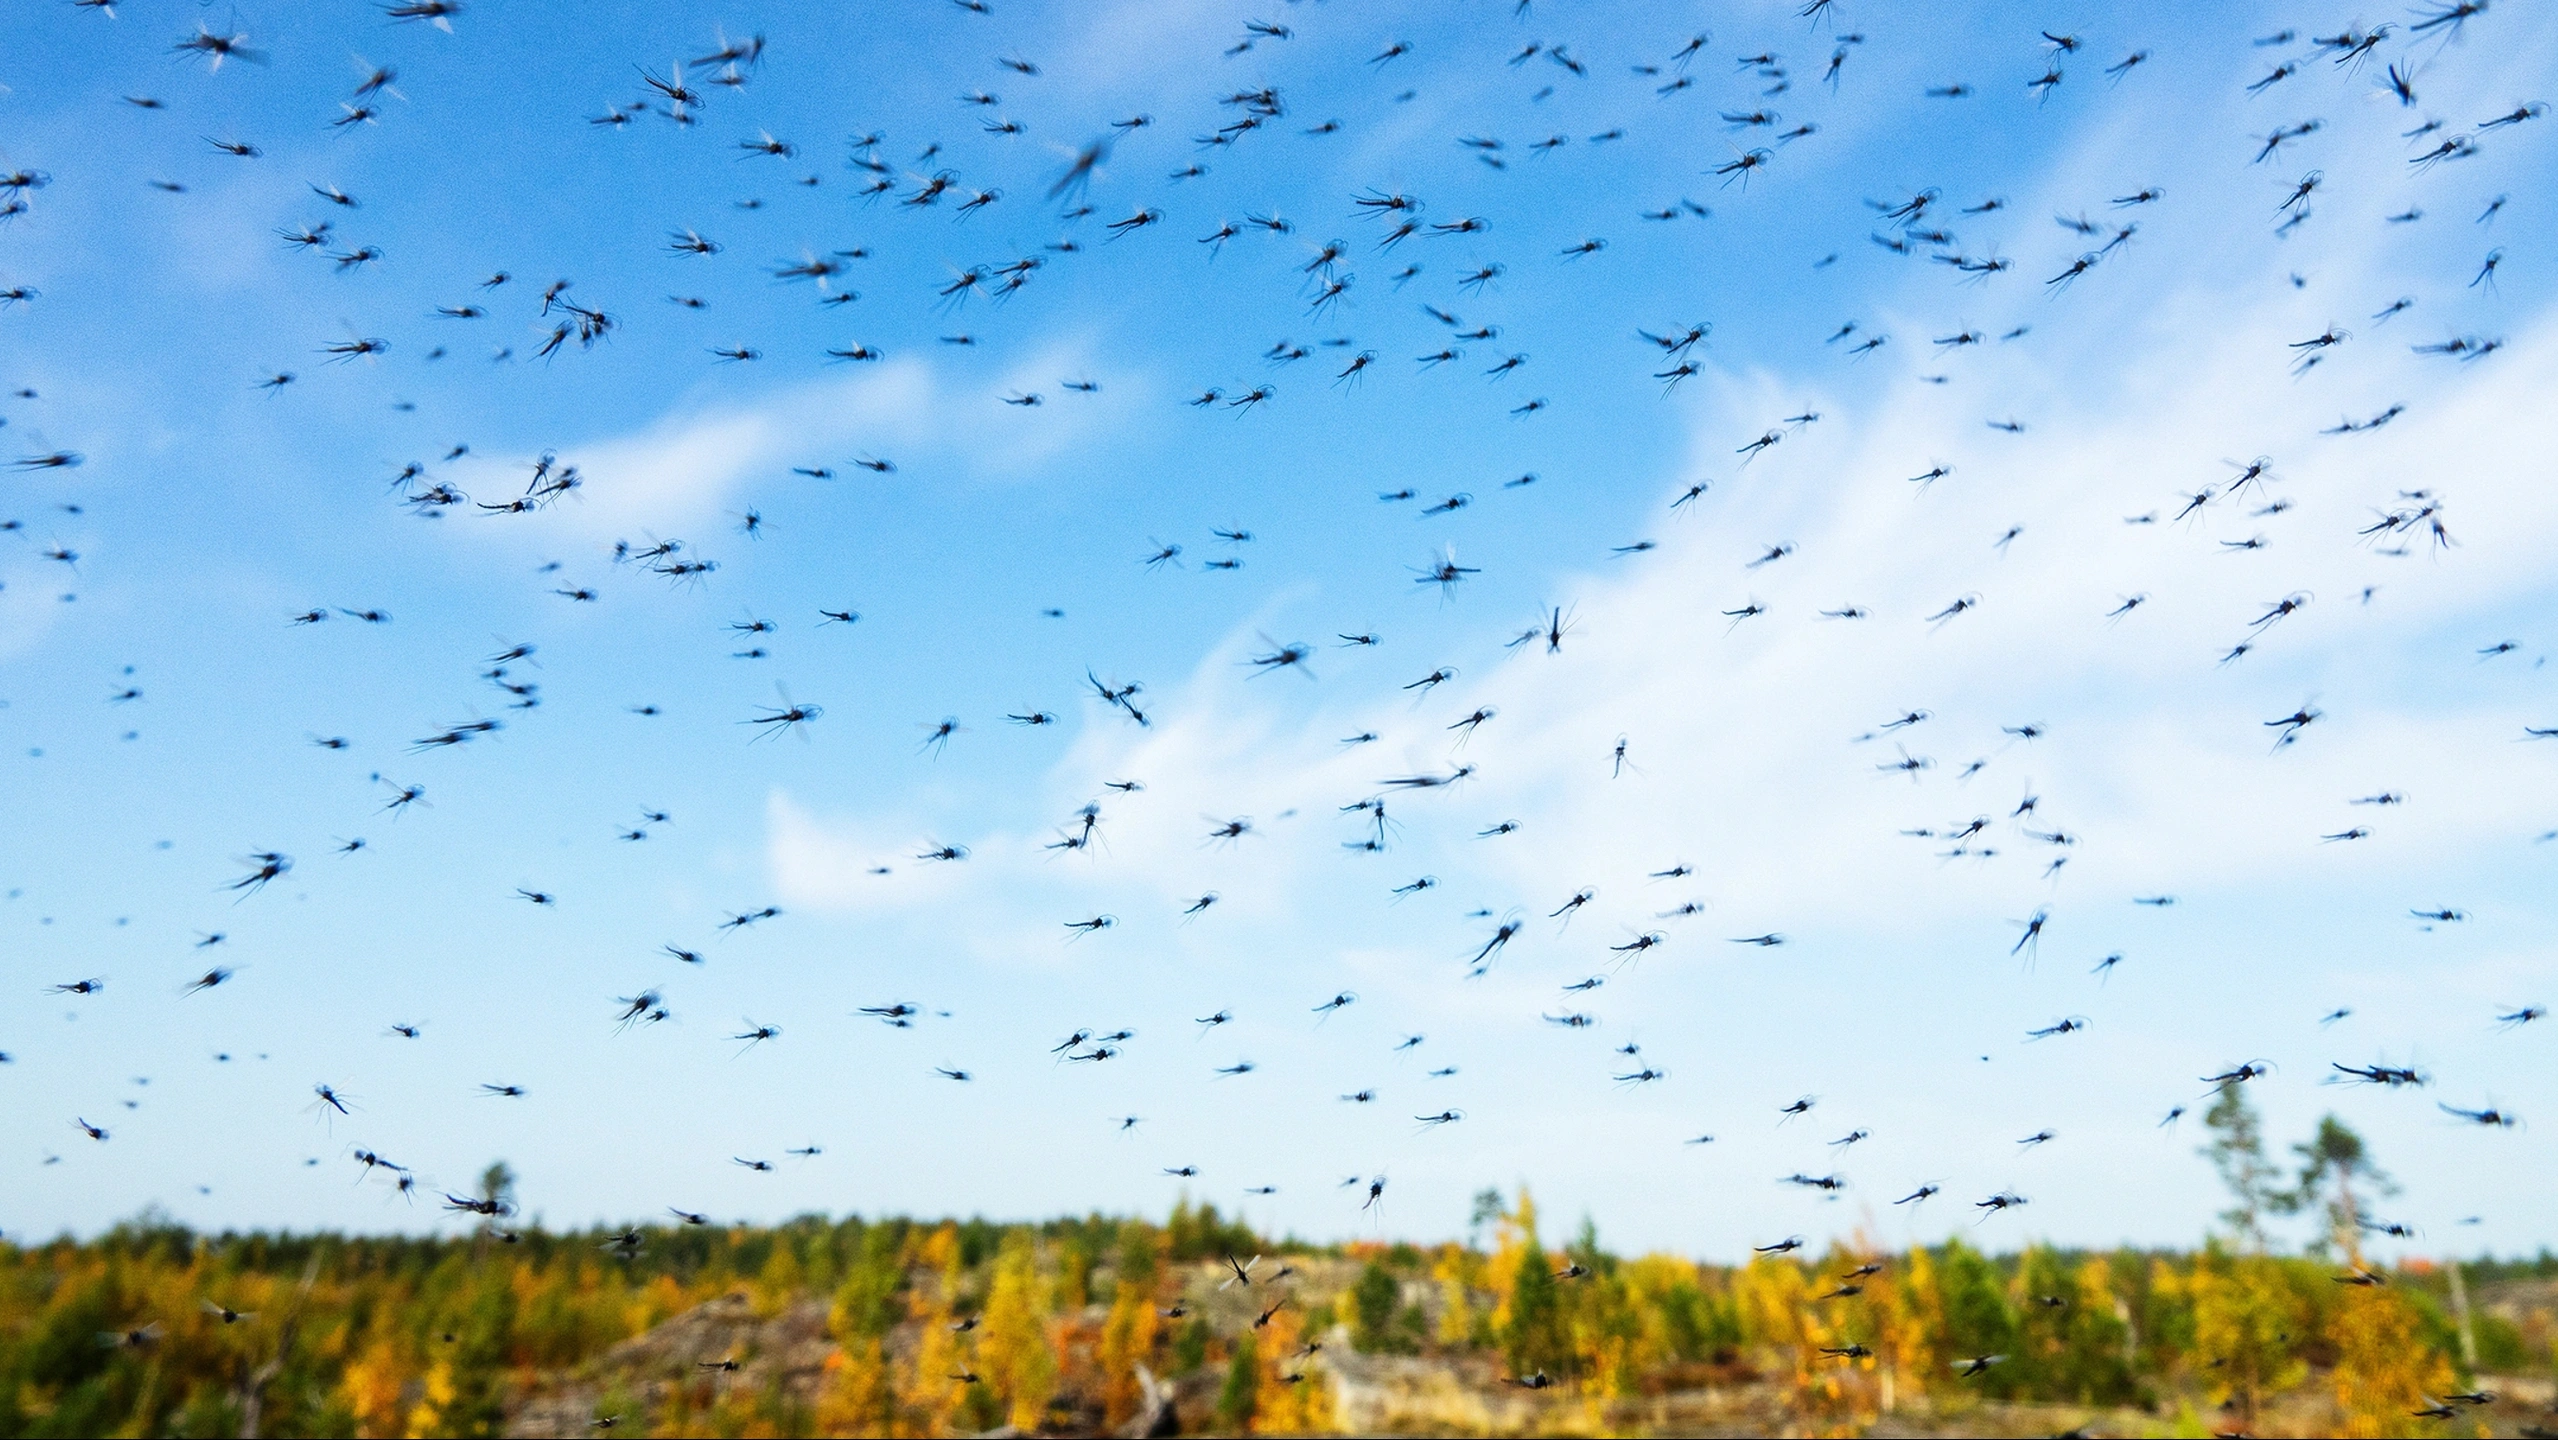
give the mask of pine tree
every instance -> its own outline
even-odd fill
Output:
[[[1560,1380],[1573,1369],[1566,1323],[1549,1260],[1538,1242],[1534,1202],[1523,1186],[1516,1211],[1502,1218],[1500,1246],[1494,1257],[1494,1280],[1504,1297],[1493,1321],[1511,1374],[1525,1377],[1541,1370]]]
[[[1352,1293],[1354,1313],[1353,1347],[1361,1353],[1376,1353],[1394,1349],[1393,1325],[1400,1298],[1400,1285],[1395,1276],[1383,1266],[1372,1261],[1366,1266]]]
[[[2203,1122],[2213,1137],[2203,1149],[2234,1197],[2234,1205],[2219,1216],[2245,1248],[2260,1253],[2265,1247],[2263,1216],[2279,1209],[2281,1192],[2275,1186],[2276,1169],[2265,1156],[2259,1118],[2238,1081],[2223,1081]]]
[[[2279,1208],[2289,1212],[2318,1207],[2323,1213],[2327,1231],[2318,1248],[2332,1242],[2356,1265],[2363,1263],[2359,1243],[2364,1219],[2355,1189],[2384,1194],[2396,1193],[2394,1185],[2371,1159],[2365,1141],[2349,1126],[2332,1113],[2323,1117],[2312,1140],[2292,1146],[2303,1163],[2296,1187],[2279,1198]]]
[[[1232,1356],[1216,1407],[1217,1420],[1222,1428],[1235,1433],[1244,1433],[1251,1424],[1260,1383],[1256,1338],[1247,1334],[1238,1344]]]

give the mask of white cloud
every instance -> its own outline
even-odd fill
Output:
[[[989,384],[953,385],[946,368],[910,355],[848,365],[843,372],[768,391],[747,400],[705,400],[676,409],[635,432],[561,444],[554,453],[559,463],[578,467],[583,486],[549,513],[585,537],[625,537],[646,529],[669,534],[717,517],[744,485],[804,467],[831,469],[844,484],[869,479],[857,460],[885,460],[903,472],[921,469],[997,487],[1037,480],[1055,461],[1089,447],[1156,399],[1150,374],[1100,361],[1090,336],[1066,336],[1030,353]],[[449,479],[476,499],[520,494],[536,456],[464,459],[449,469]],[[1002,404],[1005,396],[1039,394],[1035,408]],[[541,533],[544,527],[495,527],[507,534]],[[1065,390],[1067,381],[1096,384],[1092,393]]]
[[[1734,923],[1753,929],[1963,913],[1992,872],[2017,915],[2035,904],[2044,856],[2070,855],[2065,893],[2234,883],[2294,869],[2305,855],[2265,833],[2276,816],[2303,840],[2353,824],[2345,790],[2419,786],[2429,806],[2375,827],[2490,845],[2527,822],[2524,795],[2459,783],[2481,756],[2445,748],[2446,733],[2519,734],[2494,714],[2402,713],[2385,675],[2354,675],[2370,645],[2408,646],[2449,620],[2511,603],[2542,583],[2537,538],[2558,530],[2558,505],[2544,489],[2497,475],[2498,418],[2524,413],[2531,377],[2558,357],[2558,332],[2529,337],[2504,367],[2426,392],[2408,418],[2375,436],[2315,440],[2319,404],[2260,377],[2280,329],[2224,324],[2205,354],[2162,354],[2154,365],[2185,378],[2131,410],[2052,416],[2023,437],[1954,435],[1940,405],[1895,407],[1841,439],[1812,426],[1661,530],[1659,550],[1561,584],[1576,621],[1559,654],[1490,648],[1416,714],[1400,691],[1327,656],[1319,689],[1249,672],[1241,659],[1271,620],[1248,621],[1153,710],[1154,727],[1091,726],[1046,786],[1061,811],[1120,775],[1144,775],[1148,794],[1111,802],[1109,874],[1195,875],[1202,815],[1319,813],[1377,792],[1386,771],[1474,763],[1479,775],[1449,792],[1392,796],[1392,814],[1421,835],[1517,817],[1522,835],[1495,845],[1425,844],[1431,862],[1547,888],[1562,854],[1590,873],[1635,874],[1687,857]],[[2425,460],[2466,478],[2448,489],[2458,562],[2382,557],[2353,538],[2368,500],[2390,501],[2393,474]],[[2179,488],[2227,481],[2211,441],[2162,459],[2151,437],[2186,427],[2293,437],[2280,480],[2186,524],[2125,525],[2125,514],[2173,507]],[[2002,822],[1996,862],[1954,868],[1909,862],[1923,846],[1894,832],[2006,812],[2030,781],[2048,791],[2041,821],[2082,836],[2078,847],[2036,846]],[[1287,895],[1352,825],[1296,825],[1309,841],[1267,839],[1258,886]],[[1720,397],[1702,432],[1728,438],[1770,411],[1766,390],[1743,379]],[[2276,757],[2264,722],[2331,688],[2334,711]],[[2270,602],[2298,592],[2318,597],[2302,613],[2260,630],[2250,624]],[[1929,456],[1957,456],[1954,475],[1923,492],[1903,475]],[[1499,709],[1460,750],[1442,728],[1481,704]],[[1889,770],[1897,743],[1934,762],[1914,783]],[[999,853],[1038,837],[985,837],[977,874],[993,874]],[[1391,759],[1338,738],[1371,729],[1403,748]],[[1932,625],[1926,618],[1962,594],[1981,597],[1978,609]],[[1895,737],[1874,728],[1914,707],[1933,714]],[[1616,736],[1627,735],[1633,774],[1608,780]],[[1752,574],[1743,563],[1777,541],[1795,550]],[[2290,498],[2291,513],[2252,521],[2234,511]],[[2260,530],[2274,537],[2264,552],[2222,548]],[[2130,592],[2151,600],[2117,622],[2105,617]],[[1735,622],[1722,615],[1754,597],[1769,613]],[[2051,732],[2028,742],[2000,731],[2032,721]],[[2243,640],[2255,651],[2226,667],[2218,659]],[[1867,619],[1818,619],[1853,602]]]
[[[786,894],[885,914],[884,898],[972,950],[1051,977],[1057,1007],[1092,1003],[1096,974],[1210,973],[1240,957],[1288,1003],[1346,986],[1396,1025],[1477,1050],[1469,1089],[1445,1091],[1495,1137],[1453,1168],[1418,1140],[1398,1147],[1405,1180],[1451,1188],[1539,1162],[1535,1135],[1602,1126],[1631,1144],[1723,1124],[1811,1074],[1794,1030],[1725,1024],[1766,1005],[1822,1007],[1909,982],[1896,967],[1949,954],[1999,968],[2036,910],[2050,909],[2036,1008],[2105,1012],[2106,1036],[2074,1074],[2120,1098],[2069,1111],[2070,1135],[2152,1124],[2188,1063],[2207,1066],[2260,1016],[2167,1030],[2146,991],[2098,992],[2083,972],[2117,948],[2152,976],[2244,945],[2291,907],[2355,905],[2377,953],[2425,939],[2404,912],[2521,851],[2540,828],[2557,751],[2515,747],[2523,714],[2488,688],[2434,684],[2543,592],[2558,502],[2516,462],[2553,446],[2530,397],[2558,358],[2558,327],[2540,326],[2479,370],[2406,368],[2389,379],[2410,410],[2376,434],[2318,438],[2333,402],[2283,373],[2284,319],[2259,307],[2192,329],[2167,316],[2119,366],[2151,378],[2133,394],[2056,392],[2021,437],[1980,426],[1964,394],[2012,394],[2029,362],[1992,360],[1950,397],[1938,390],[1806,427],[1656,531],[1659,549],[1555,580],[1575,619],[1559,654],[1484,634],[1453,680],[1417,704],[1373,655],[1326,651],[1313,686],[1244,663],[1316,596],[1285,596],[1233,630],[1180,684],[1149,695],[1143,731],[1101,711],[1037,789],[1049,813],[1101,797],[1107,850],[1057,862],[1033,832],[935,836],[976,847],[968,864],[857,874],[913,832],[902,820],[771,809],[770,862]],[[1950,1069],[1924,1095],[1896,1087],[1873,1043],[1824,1053],[1817,1080],[1891,1137],[1860,1169],[2026,1186],[2090,1223],[2109,1201],[2079,1173],[2018,1166],[2005,1142],[1953,1143],[1983,1125],[2051,1123],[2032,1093],[1975,1088]],[[1601,1010],[1675,1072],[1592,1119],[1586,1087],[1482,1073],[1568,1003]],[[1696,411],[1700,465],[1799,405],[1836,412],[1831,399],[1740,373]],[[2417,474],[2437,476],[2460,548],[2388,558],[2353,533]],[[2277,482],[2215,501],[2188,525],[2123,523],[2233,474],[2221,462],[2234,434],[2278,453]],[[1386,776],[1478,766],[1462,785],[1387,797],[1398,828],[1387,856],[1344,854],[1364,821],[1337,808],[1379,793]],[[2369,961],[2273,953],[2247,982],[2323,996]],[[1804,1225],[1779,1199],[1730,1199],[1715,1244]],[[1482,983],[1458,984],[1467,955],[1506,917],[1524,926]],[[1575,1197],[1637,1182],[1650,1161],[1588,1158]],[[1684,1232],[1669,1210],[1616,1198],[1608,1218],[1647,1237]],[[2510,952],[2437,981],[2501,993],[2522,973]],[[1351,1062],[1321,1034],[1260,1049],[1301,1068]],[[2281,754],[2264,722],[2308,701],[2325,715]],[[1068,950],[1059,922],[1095,910],[1119,915],[1116,932]],[[2250,625],[2268,601],[2307,590],[2310,607],[2261,631]],[[1176,911],[1204,888],[1222,892],[1214,916],[1184,927]],[[1205,839],[1220,816],[1256,821],[1231,852]],[[1608,948],[1649,932],[1668,943],[1624,967]],[[1385,890],[1427,871],[1439,889],[1398,908]],[[1960,859],[1944,833],[1979,814],[1991,824]],[[1546,914],[1584,885],[1599,893],[1568,925]],[[1499,712],[1461,744],[1445,728],[1482,705]],[[1891,768],[1902,746],[1934,761],[1914,782]],[[1956,472],[1924,490],[1905,477],[1937,458]],[[1588,973],[1612,978],[1585,1000],[1554,988]],[[1966,593],[1979,609],[1933,625],[1925,617]],[[1776,952],[1728,943],[1769,930],[1790,937]],[[1777,541],[1795,551],[1752,573],[1743,564]],[[2151,601],[2114,623],[2105,613],[2134,591]],[[1980,1000],[2004,1018],[2020,998],[1990,988]],[[1931,717],[1896,733],[1878,726],[1916,707]],[[2169,914],[2130,903],[2152,893],[2180,897]],[[2408,797],[2393,808],[2348,803],[2385,790]],[[1131,775],[1148,787],[1124,798],[1101,787]],[[2267,550],[2222,548],[2261,529]],[[1868,619],[1817,618],[1853,601]],[[1619,734],[1632,768],[1610,778]],[[1750,597],[1769,613],[1727,620]]]
[[[553,511],[586,533],[617,536],[642,527],[681,527],[717,514],[735,489],[751,477],[787,472],[791,466],[828,462],[850,469],[836,452],[865,445],[890,446],[925,434],[931,417],[946,401],[927,362],[898,356],[868,367],[781,389],[748,403],[714,402],[671,413],[638,432],[561,447],[559,461],[579,467],[585,486]],[[452,469],[456,484],[484,498],[516,494],[525,483],[533,456],[464,461]]]

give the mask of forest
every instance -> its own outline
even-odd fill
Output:
[[[1755,1433],[2544,1434],[2558,1349],[2558,1258],[2366,1264],[2364,1197],[2388,1186],[2351,1131],[2332,1119],[2299,1147],[2297,1180],[2266,1156],[2251,1112],[2232,1088],[2212,1110],[2212,1150],[2235,1200],[2201,1248],[2186,1252],[2031,1248],[1995,1255],[1958,1240],[1894,1254],[1845,1238],[1817,1252],[1775,1245],[1738,1266],[1609,1251],[1591,1220],[1552,1235],[1527,1190],[1479,1194],[1465,1241],[1313,1244],[1258,1234],[1209,1203],[1180,1202],[1163,1221],[1099,1216],[1038,1222],[801,1217],[773,1227],[680,1222],[588,1233],[513,1228],[513,1175],[500,1163],[453,1206],[483,1222],[455,1236],[202,1234],[149,1215],[90,1238],[0,1244],[0,1436],[649,1434],[722,1436],[1172,1433],[1677,1433],[1707,1427]],[[2322,1237],[2291,1254],[2269,1242],[2269,1221],[2309,1214]]]

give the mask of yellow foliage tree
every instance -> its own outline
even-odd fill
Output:
[[[952,1417],[966,1397],[967,1381],[962,1377],[971,1370],[963,1343],[948,1317],[948,1311],[938,1307],[923,1314],[917,1342],[907,1358],[906,1372],[897,1388],[902,1414],[901,1434],[940,1435],[953,1430]]]
[[[2215,1246],[2199,1257],[2187,1282],[2193,1305],[2196,1347],[2204,1376],[2222,1390],[2245,1427],[2253,1428],[2263,1400],[2303,1384],[2309,1369],[2299,1353],[2310,1317],[2306,1307],[2287,1283],[2280,1262],[2261,1255],[2233,1256]]]
[[[388,1338],[376,1338],[344,1371],[343,1385],[349,1407],[355,1416],[358,1433],[368,1437],[394,1437],[404,1434],[400,1403],[408,1377],[407,1367]]]
[[[1642,1376],[1670,1364],[1677,1356],[1669,1319],[1671,1298],[1682,1286],[1695,1287],[1698,1277],[1696,1266],[1678,1257],[1653,1253],[1625,1264],[1614,1281],[1616,1292],[1609,1300],[1621,1315],[1624,1332],[1613,1352],[1600,1355],[1599,1374],[1610,1382],[1611,1393],[1633,1394]]]
[[[2332,1379],[2336,1401],[2345,1418],[2341,1434],[2353,1437],[2387,1437],[2437,1433],[2437,1423],[2416,1418],[2412,1412],[2436,1404],[2436,1398],[2455,1388],[2457,1379],[2447,1358],[2424,1341],[2415,1308],[2394,1291],[2377,1287],[2360,1289],[2348,1297],[2328,1330],[2338,1352]]]
[[[1432,1268],[1433,1279],[1440,1285],[1442,1302],[1435,1336],[1442,1345],[1463,1346],[1471,1343],[1477,1318],[1471,1296],[1482,1267],[1478,1258],[1470,1251],[1452,1242],[1442,1246]]]
[[[1160,1322],[1152,1284],[1123,1275],[1118,1279],[1113,1304],[1103,1328],[1099,1357],[1104,1379],[1105,1428],[1115,1431],[1133,1417],[1143,1397],[1135,1371],[1153,1352]]]
[[[421,1399],[409,1414],[405,1434],[412,1436],[434,1436],[441,1432],[444,1409],[456,1398],[457,1392],[449,1362],[438,1360],[430,1369],[425,1377]]]
[[[1007,1403],[1010,1423],[1025,1432],[1038,1428],[1056,1384],[1057,1358],[1047,1342],[1046,1288],[1040,1282],[1035,1244],[1028,1231],[1014,1231],[1003,1240],[985,1313],[979,1359],[988,1382],[994,1384]]]
[[[1569,1336],[1573,1351],[1587,1367],[1587,1392],[1595,1399],[1636,1395],[1645,1362],[1644,1327],[1630,1300],[1630,1289],[1620,1275],[1594,1274],[1568,1282],[1563,1288]]]
[[[1878,1408],[1889,1411],[1904,1397],[1927,1393],[1944,1372],[1947,1326],[1934,1257],[1924,1248],[1914,1246],[1899,1263],[1890,1283],[1870,1289],[1877,1329],[1872,1346],[1880,1356],[1883,1384],[1888,1393]]]
[[[798,1297],[806,1284],[806,1276],[795,1246],[785,1236],[777,1238],[767,1262],[762,1268],[751,1293],[754,1310],[759,1318],[769,1319],[778,1315]]]
[[[1496,1245],[1484,1276],[1485,1287],[1501,1298],[1492,1317],[1495,1330],[1506,1331],[1515,1323],[1512,1301],[1518,1291],[1517,1275],[1537,1237],[1537,1212],[1531,1193],[1522,1185],[1515,1209],[1501,1216],[1496,1232]]]
[[[951,1432],[954,1413],[966,1398],[967,1382],[960,1377],[970,1369],[957,1328],[957,1302],[964,1279],[956,1225],[946,1223],[910,1242],[906,1258],[912,1268],[929,1272],[908,1292],[907,1311],[917,1325],[919,1341],[908,1355],[896,1390],[901,1434],[936,1435]]]
[[[1257,1433],[1304,1435],[1327,1433],[1334,1429],[1330,1387],[1303,1346],[1303,1319],[1293,1307],[1284,1307],[1259,1329],[1257,1347],[1259,1376],[1250,1428]]]
[[[1790,1370],[1794,1403],[1806,1414],[1828,1414],[1839,1409],[1845,1396],[1844,1374],[1838,1363],[1820,1354],[1821,1346],[1842,1344],[1820,1306],[1812,1301],[1811,1277],[1804,1267],[1788,1259],[1755,1256],[1735,1279],[1746,1331],[1760,1344],[1776,1352],[1777,1362]]]
[[[691,1308],[699,1300],[671,1275],[661,1274],[652,1279],[629,1308],[629,1333],[641,1333]],[[591,1288],[591,1284],[578,1285],[564,1273],[556,1283],[568,1282],[573,1291]]]
[[[847,1339],[840,1348],[827,1357],[815,1415],[817,1429],[829,1436],[879,1435],[890,1432],[893,1408],[887,1360],[880,1340],[869,1337]]]

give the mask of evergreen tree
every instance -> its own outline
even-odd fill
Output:
[[[517,1177],[505,1160],[495,1160],[484,1170],[479,1182],[477,1198],[492,1208],[494,1217],[513,1213],[516,1207]]]
[[[1948,1241],[1937,1256],[1937,1274],[1945,1327],[1946,1360],[1950,1362],[1990,1355],[2005,1357],[2007,1362],[1993,1366],[1968,1384],[1985,1394],[2002,1398],[2015,1392],[2028,1378],[2031,1366],[2019,1352],[2020,1334],[2017,1315],[1996,1264],[1959,1240]]]
[[[2292,1146],[2302,1163],[2297,1185],[2280,1197],[2280,1208],[2288,1212],[2316,1207],[2322,1210],[2327,1229],[2319,1248],[2332,1241],[2358,1266],[2361,1262],[2359,1239],[2364,1219],[2356,1192],[2358,1184],[2365,1192],[2396,1193],[2388,1176],[2371,1160],[2364,1140],[2333,1113],[2323,1116],[2312,1140]]]
[[[1503,1219],[1501,1245],[1496,1264],[1508,1270],[1509,1284],[1497,1318],[1500,1346],[1512,1374],[1525,1377],[1541,1370],[1559,1379],[1571,1373],[1573,1356],[1566,1321],[1551,1262],[1539,1244],[1534,1203],[1523,1188],[1517,1210]]]
[[[1231,1359],[1216,1407],[1216,1417],[1222,1429],[1237,1433],[1243,1433],[1250,1425],[1259,1388],[1259,1367],[1255,1337],[1247,1335],[1238,1344]]]
[[[2280,1208],[2281,1194],[2276,1185],[2276,1168],[2265,1156],[2259,1117],[2238,1082],[2224,1081],[2203,1121],[2212,1137],[2203,1149],[2234,1198],[2234,1204],[2218,1217],[2247,1249],[2261,1251],[2265,1245],[2263,1216]]]
[[[1400,1285],[1391,1271],[1372,1261],[1365,1268],[1353,1291],[1354,1314],[1353,1347],[1364,1354],[1397,1349],[1393,1326],[1400,1295]]]

